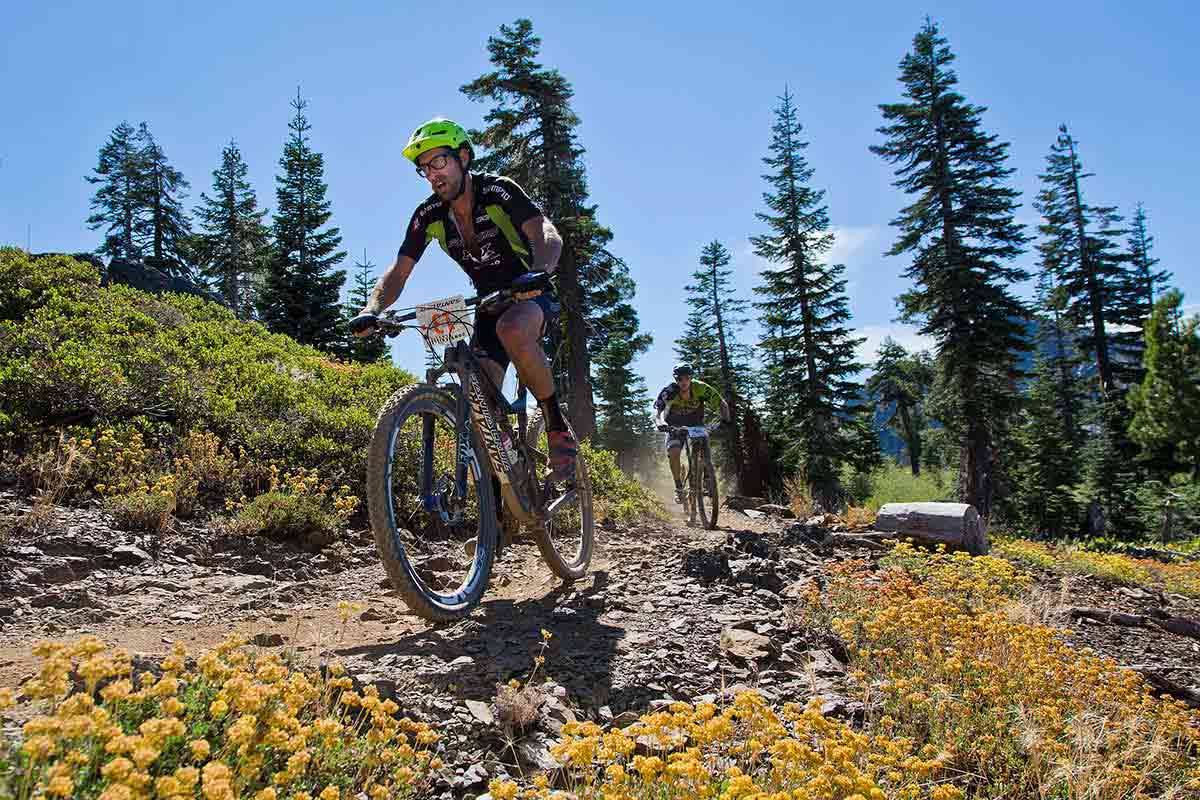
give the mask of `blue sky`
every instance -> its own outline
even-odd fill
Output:
[[[895,323],[895,296],[906,288],[904,259],[883,257],[893,238],[888,224],[904,203],[888,166],[866,148],[880,141],[878,103],[898,100],[897,65],[927,13],[939,23],[957,55],[960,88],[971,102],[988,107],[984,126],[1010,143],[1015,185],[1025,193],[1019,219],[1036,224],[1032,198],[1058,123],[1070,124],[1092,177],[1085,186],[1088,201],[1131,209],[1144,201],[1158,255],[1193,304],[1200,296],[1200,275],[1188,247],[1200,167],[1195,147],[1200,91],[1200,13],[1184,2],[841,3],[756,2],[735,6],[689,3],[505,3],[429,6],[381,2],[141,3],[25,2],[8,9],[0,39],[0,241],[44,251],[91,250],[101,238],[84,225],[92,189],[83,179],[95,167],[97,150],[120,120],[146,121],[171,160],[191,182],[189,209],[208,190],[223,146],[235,138],[243,151],[262,205],[274,208],[274,177],[297,84],[308,101],[313,145],[324,154],[334,220],[353,259],[365,252],[380,267],[391,262],[412,209],[429,192],[399,152],[413,126],[436,113],[478,126],[487,107],[467,101],[457,88],[487,69],[485,41],[502,24],[527,15],[544,41],[540,60],[573,81],[593,200],[638,285],[637,308],[657,344],[637,365],[653,392],[669,379],[673,342],[687,316],[682,291],[705,243],[718,238],[731,250],[739,287],[748,297],[761,267],[746,239],[760,230],[761,174],[777,96],[789,85],[805,128],[815,185],[824,188],[838,241],[832,257],[846,264],[851,307],[869,359],[884,334],[915,344],[911,329]],[[412,303],[467,291],[466,278],[433,248],[414,272],[404,299]],[[394,344],[396,363],[418,369],[423,359],[415,336]]]

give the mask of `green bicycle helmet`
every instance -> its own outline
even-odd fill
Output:
[[[415,163],[420,154],[441,147],[447,147],[456,153],[463,146],[467,147],[473,157],[473,148],[467,131],[455,122],[439,117],[420,125],[412,134],[402,153],[409,160]]]

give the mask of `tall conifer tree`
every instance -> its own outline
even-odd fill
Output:
[[[141,122],[137,135],[140,147],[140,161],[143,167],[143,201],[147,210],[141,227],[142,251],[145,261],[165,274],[190,278],[192,256],[190,244],[191,235],[190,222],[182,206],[185,189],[190,185],[179,170],[170,165],[163,150],[153,137],[146,123]]]
[[[93,213],[86,219],[90,230],[105,229],[105,239],[96,252],[121,260],[140,260],[142,255],[137,235],[141,227],[145,209],[144,198],[145,168],[136,129],[125,120],[115,127],[105,145],[100,149],[94,176],[84,177],[90,184],[98,186],[90,204]]]
[[[770,232],[751,238],[756,254],[779,268],[762,271],[762,285],[754,289],[763,299],[756,304],[767,334],[760,342],[767,366],[767,403],[776,433],[789,441],[796,464],[805,476],[815,499],[823,508],[833,509],[840,501],[839,469],[847,451],[846,435],[862,407],[856,405],[859,386],[854,378],[863,366],[856,362],[855,350],[862,341],[850,332],[843,264],[829,264],[824,260],[833,243],[823,192],[808,185],[813,173],[802,151],[806,148],[790,92],[786,89],[776,109],[770,154],[762,159],[769,170],[763,177],[770,189],[762,195],[768,211],[755,214]]]
[[[1043,216],[1040,247],[1044,268],[1051,269],[1065,296],[1063,314],[1065,321],[1078,331],[1079,348],[1093,358],[1099,390],[1104,396],[1140,379],[1140,335],[1135,331],[1145,317],[1129,255],[1118,241],[1125,233],[1115,207],[1090,206],[1083,197],[1082,182],[1092,174],[1083,172],[1076,141],[1063,124],[1047,158],[1047,167],[1036,205]]]
[[[290,103],[295,113],[289,124],[291,132],[280,160],[281,174],[276,176],[276,209],[273,219],[274,245],[265,281],[258,301],[260,317],[272,331],[288,335],[300,342],[331,351],[338,349],[343,340],[339,294],[346,277],[345,272],[334,268],[345,258],[346,252],[338,250],[341,240],[339,228],[326,226],[331,216],[330,204],[326,197],[327,186],[323,179],[323,156],[312,149],[309,136],[310,125],[304,113],[307,103],[299,96]]]
[[[262,221],[268,211],[258,209],[255,191],[247,180],[248,168],[236,143],[232,142],[222,150],[222,165],[213,171],[213,197],[201,193],[201,205],[194,210],[203,230],[200,238],[201,274],[213,282],[215,289],[239,318],[248,319],[253,315],[253,290],[255,277],[265,268],[269,252],[269,230]]]
[[[922,322],[921,332],[934,337],[946,411],[940,420],[956,433],[961,443],[960,496],[986,517],[991,514],[1001,468],[996,443],[1006,435],[1019,401],[1016,385],[1018,352],[1029,347],[1023,337],[1024,305],[1011,293],[1011,284],[1028,279],[1028,273],[1013,263],[1027,239],[1014,217],[1019,193],[1005,184],[1013,170],[1006,166],[1008,145],[981,130],[982,107],[970,105],[955,88],[958,80],[951,66],[955,58],[935,24],[927,20],[899,65],[905,101],[880,105],[886,125],[879,129],[887,141],[870,149],[898,167],[896,185],[915,197],[892,224],[901,232],[889,255],[910,254],[913,260],[905,273],[916,286],[898,298],[903,318]]]
[[[1146,347],[1144,354],[1145,376],[1141,385],[1133,387],[1129,394],[1129,404],[1133,414],[1129,429],[1129,436],[1141,446],[1145,460],[1155,462],[1166,472],[1183,469],[1191,473],[1193,482],[1200,480],[1200,382],[1200,316],[1182,320],[1180,309],[1184,297],[1176,290],[1171,290],[1160,298],[1145,328]]]
[[[1139,303],[1143,305],[1145,319],[1149,319],[1153,313],[1156,300],[1156,289],[1160,291],[1170,280],[1172,275],[1169,271],[1156,269],[1159,259],[1151,255],[1155,238],[1147,233],[1145,208],[1139,201],[1135,208],[1128,246],[1136,276],[1136,291]]]
[[[733,463],[739,492],[744,492],[744,456],[741,432],[741,417],[748,403],[749,365],[743,361],[743,351],[738,340],[738,334],[746,323],[747,301],[737,297],[733,286],[729,252],[720,241],[713,240],[703,248],[699,261],[699,267],[692,275],[693,283],[684,288],[689,292],[688,304],[699,317],[709,321],[712,337],[717,344],[718,373],[715,385],[729,404],[732,427],[727,449]]]
[[[536,61],[541,45],[528,19],[519,19],[512,25],[500,25],[499,34],[488,38],[490,61],[497,68],[460,88],[471,100],[492,102],[484,129],[471,134],[480,151],[476,169],[500,172],[517,181],[534,198],[563,235],[564,247],[556,275],[563,310],[561,331],[551,331],[553,344],[565,349],[565,370],[557,378],[566,387],[569,413],[575,433],[585,439],[596,429],[596,413],[591,371],[594,352],[606,345],[607,329],[628,314],[624,308],[634,289],[624,264],[606,249],[613,234],[596,220],[596,205],[589,204],[583,153],[575,131],[580,121],[570,105],[575,89],[557,70],[546,68]],[[605,298],[613,299],[613,308],[596,310]]]

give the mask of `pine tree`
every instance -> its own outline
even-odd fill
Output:
[[[738,334],[745,325],[748,302],[737,297],[732,282],[732,271],[729,267],[731,257],[724,245],[715,240],[704,247],[699,260],[700,268],[692,274],[694,283],[685,287],[689,294],[688,303],[700,320],[708,320],[711,327],[711,338],[717,345],[718,371],[714,384],[729,403],[732,427],[727,449],[733,462],[739,492],[744,493],[744,457],[741,433],[741,416],[748,400],[747,387],[748,365],[742,362]],[[694,323],[689,315],[689,325]]]
[[[649,413],[649,398],[644,379],[632,370],[633,360],[651,346],[653,340],[649,335],[637,333],[637,323],[635,318],[625,329],[619,330],[595,356],[596,372],[595,388],[598,402],[599,420],[597,439],[600,446],[615,452],[618,465],[625,470],[631,470],[640,456],[652,447],[652,428]]]
[[[336,350],[343,340],[339,296],[346,274],[333,268],[345,258],[345,252],[337,249],[341,243],[340,230],[335,227],[324,227],[331,217],[329,201],[325,197],[327,186],[323,179],[323,156],[311,148],[308,132],[311,126],[303,113],[307,103],[299,96],[290,103],[296,114],[288,124],[291,131],[279,163],[283,173],[276,177],[276,211],[273,217],[274,247],[258,303],[259,316],[271,331],[288,335],[300,342],[331,351]]]
[[[582,148],[575,132],[580,120],[571,108],[574,88],[557,70],[545,68],[536,60],[541,44],[528,19],[519,19],[511,26],[501,24],[499,34],[488,38],[490,61],[497,68],[460,88],[471,100],[493,102],[482,131],[472,131],[472,139],[482,150],[475,168],[500,172],[517,181],[536,200],[563,237],[564,245],[556,275],[563,308],[561,331],[551,331],[552,345],[565,351],[565,372],[557,377],[567,387],[569,415],[576,434],[585,439],[597,428],[591,373],[593,354],[606,345],[607,310],[596,311],[595,302],[613,296],[617,306],[632,297],[633,286],[624,263],[606,249],[613,233],[596,221],[596,205],[589,205]],[[626,312],[615,308],[611,310],[617,319]]]
[[[141,259],[142,253],[137,239],[145,209],[143,197],[145,181],[145,167],[137,132],[129,122],[123,120],[111,133],[108,142],[100,149],[95,174],[84,179],[98,187],[90,203],[93,213],[86,219],[90,230],[105,228],[105,241],[96,251],[116,259],[131,261]]]
[[[754,289],[764,299],[756,304],[767,333],[759,345],[767,354],[767,407],[777,420],[772,426],[786,437],[817,503],[828,510],[840,503],[839,468],[845,459],[845,434],[853,429],[844,423],[863,409],[856,407],[858,384],[852,379],[863,367],[855,361],[855,349],[864,340],[851,336],[843,265],[823,263],[833,243],[823,190],[814,190],[808,183],[814,173],[803,154],[805,148],[791,95],[786,88],[777,109],[769,155],[762,160],[771,172],[763,176],[771,190],[762,195],[769,212],[755,215],[771,232],[751,238],[756,255],[780,266],[760,273],[764,283]]]
[[[1034,531],[1057,537],[1077,532],[1080,520],[1080,509],[1072,491],[1081,478],[1079,467],[1079,451],[1074,441],[1063,436],[1059,372],[1054,364],[1039,356],[1017,434],[1022,456],[1016,469],[1017,487],[1015,504],[1022,522]]]
[[[375,273],[376,265],[368,259],[365,250],[362,259],[354,263],[353,283],[347,302],[342,305],[343,330],[349,331],[349,322],[369,301],[377,280]],[[382,336],[359,337],[347,334],[344,354],[347,359],[361,363],[369,363],[389,358],[387,342]]]
[[[1133,267],[1137,276],[1136,281],[1139,302],[1143,303],[1144,317],[1147,321],[1154,312],[1156,286],[1160,288],[1168,283],[1173,275],[1168,271],[1155,269],[1160,259],[1151,256],[1154,238],[1147,233],[1145,209],[1142,203],[1137,202],[1128,245]]]
[[[706,383],[715,384],[720,380],[720,365],[719,350],[711,318],[705,315],[703,311],[693,308],[688,314],[682,334],[675,340],[673,349],[678,363],[692,367],[694,377]]]
[[[901,232],[889,255],[912,254],[913,262],[905,273],[917,285],[898,299],[903,319],[921,321],[921,332],[933,336],[948,409],[941,421],[957,433],[962,444],[959,495],[985,516],[990,516],[998,487],[998,443],[1006,435],[1019,401],[1016,385],[1018,353],[1029,348],[1022,335],[1027,311],[1010,290],[1010,285],[1027,279],[1029,274],[1013,263],[1027,239],[1014,217],[1018,192],[1004,184],[1013,171],[1006,166],[1008,145],[981,130],[982,107],[972,106],[954,88],[958,80],[951,66],[955,57],[935,25],[927,19],[899,66],[906,101],[879,106],[888,124],[878,130],[888,141],[870,149],[898,166],[896,185],[917,197],[892,223]]]
[[[911,354],[888,336],[881,344],[874,370],[867,382],[867,388],[881,407],[893,409],[887,424],[900,435],[907,449],[912,475],[920,475],[922,432],[926,426],[924,400],[933,381],[934,371],[932,360],[926,353]]]
[[[1200,479],[1200,391],[1200,316],[1182,320],[1180,313],[1183,295],[1172,289],[1155,304],[1154,313],[1145,327],[1144,378],[1141,384],[1131,388],[1127,401],[1133,414],[1129,429],[1129,437],[1141,446],[1143,460],[1158,464],[1161,478],[1169,478],[1169,473],[1180,469],[1191,471],[1193,481]]]
[[[1139,296],[1129,254],[1123,251],[1118,239],[1127,232],[1119,227],[1121,220],[1114,207],[1089,206],[1084,200],[1080,183],[1092,174],[1084,173],[1077,151],[1077,142],[1063,125],[1047,159],[1047,171],[1040,176],[1044,184],[1035,205],[1045,219],[1040,228],[1043,238],[1039,246],[1044,267],[1052,270],[1065,295],[1064,319],[1079,331],[1079,348],[1094,357],[1100,394],[1104,395],[1140,379],[1140,336],[1125,327],[1140,326],[1145,311],[1139,312]]]
[[[191,272],[189,262],[191,258],[190,244],[191,234],[190,223],[182,206],[183,192],[190,184],[179,171],[170,165],[163,150],[155,140],[146,123],[142,121],[137,133],[140,149],[139,159],[144,170],[142,192],[143,202],[147,210],[138,233],[142,241],[141,247],[146,263],[169,275],[188,278]]]
[[[1063,320],[1063,311],[1066,305],[1066,294],[1055,282],[1052,266],[1044,261],[1037,284],[1037,306],[1041,316],[1038,335],[1040,356],[1046,370],[1053,374],[1059,434],[1065,446],[1076,452],[1082,441],[1081,421],[1083,417],[1084,392],[1079,377],[1081,365],[1073,339]]]
[[[201,205],[194,210],[203,230],[200,240],[201,275],[213,282],[218,293],[240,319],[250,319],[253,315],[252,291],[254,276],[264,270],[269,254],[269,231],[262,221],[268,210],[258,210],[255,191],[247,180],[248,168],[235,141],[223,149],[221,166],[213,172],[213,197],[201,193]]]

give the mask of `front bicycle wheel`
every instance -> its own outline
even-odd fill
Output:
[[[574,480],[559,484],[548,483],[549,461],[543,416],[540,409],[529,419],[525,439],[534,453],[534,479],[548,489],[545,497],[546,523],[535,527],[534,534],[543,558],[554,573],[564,581],[577,580],[585,575],[594,549],[594,522],[590,476],[582,452],[577,455]]]
[[[490,475],[477,457],[470,425],[461,426],[461,435],[468,437],[460,448],[456,401],[451,394],[434,386],[422,385],[397,392],[385,405],[377,421],[370,448],[367,486],[371,525],[380,557],[391,582],[413,612],[432,621],[447,621],[463,617],[479,602],[487,586],[496,550],[497,523]],[[460,449],[464,457],[460,471]]]
[[[704,447],[702,459],[698,453],[696,461],[699,468],[696,483],[696,502],[699,518],[704,527],[709,530],[715,529],[717,521],[719,503],[717,483],[715,469],[712,463],[709,449]]]

